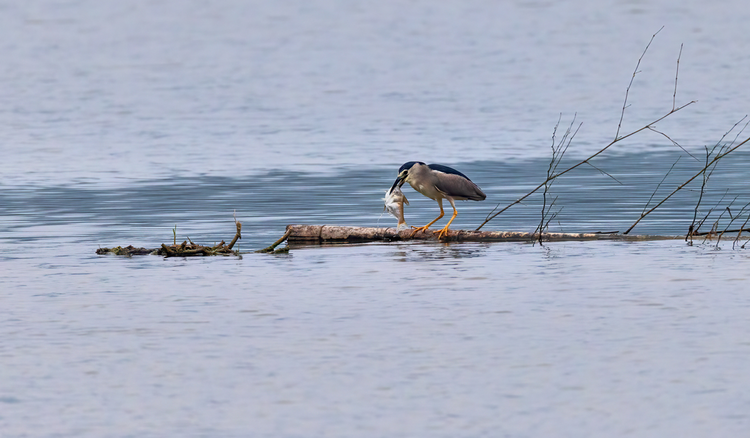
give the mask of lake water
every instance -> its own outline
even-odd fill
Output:
[[[664,25],[644,57],[629,95],[621,135],[656,120],[672,108],[677,60],[683,43],[675,105],[698,101],[655,125],[686,149],[686,153],[657,132],[642,132],[554,183],[553,232],[625,231],[650,206],[701,169],[706,151],[747,114],[750,97],[750,39],[746,31],[750,11],[741,3],[470,1],[144,1],[46,1],[0,3],[0,157],[0,371],[0,437],[337,437],[744,436],[750,428],[750,285],[750,253],[734,235],[715,241],[594,242],[463,244],[398,243],[293,248],[287,255],[260,255],[251,252],[275,241],[291,223],[394,226],[395,219],[383,214],[381,199],[404,161],[419,160],[454,166],[471,177],[489,196],[483,203],[461,202],[453,228],[475,229],[494,206],[511,203],[545,179],[554,124],[583,123],[560,168],[584,158],[614,139],[628,82],[649,38]],[[700,212],[721,229],[747,220],[749,147],[724,158],[711,176]],[[233,214],[243,223],[242,257],[183,258],[96,256],[96,248],[124,245],[155,247],[174,238],[210,244],[234,236]],[[693,218],[700,181],[674,196],[633,230],[638,234],[684,235]],[[533,231],[540,220],[540,197],[533,197],[490,222],[485,230]],[[408,224],[422,225],[437,216],[437,205],[406,187]]]

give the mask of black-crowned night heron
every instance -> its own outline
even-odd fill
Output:
[[[437,201],[440,208],[440,215],[425,226],[416,228],[413,232],[426,231],[433,224],[444,216],[442,200],[447,199],[453,208],[453,215],[444,228],[439,231],[438,239],[447,234],[450,225],[457,215],[454,200],[468,200],[481,201],[487,198],[485,193],[464,174],[450,167],[437,164],[427,164],[416,161],[410,161],[401,166],[398,176],[391,189],[402,186],[405,182],[409,183],[416,191],[429,198]]]

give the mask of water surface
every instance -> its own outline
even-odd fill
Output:
[[[454,228],[475,229],[495,205],[505,206],[538,184],[547,171],[553,127],[583,122],[561,166],[572,165],[615,138],[627,84],[650,36],[664,26],[644,57],[630,93],[621,134],[646,125],[672,109],[676,62],[683,42],[675,104],[698,101],[657,125],[697,160],[655,131],[640,133],[555,183],[552,231],[624,231],[642,212],[701,169],[704,153],[747,113],[749,61],[745,3],[598,2],[382,1],[372,5],[338,1],[133,1],[120,5],[89,0],[0,3],[0,123],[0,306],[0,434],[4,437],[194,436],[198,437],[563,436],[743,436],[750,426],[750,406],[747,251],[730,235],[720,244],[682,241],[471,244],[377,244],[296,248],[276,257],[251,252],[276,240],[290,223],[393,226],[396,220],[383,214],[381,199],[403,162],[417,159],[454,166],[475,180],[489,196],[485,203],[461,202]],[[747,152],[740,150],[721,162],[710,179],[700,212],[722,228],[747,218]],[[96,256],[96,247],[119,245],[156,246],[173,238],[211,244],[234,235],[233,215],[243,222],[242,257],[194,259]],[[684,235],[693,218],[700,186],[693,183],[634,229],[639,234]],[[534,196],[489,223],[485,229],[533,231],[540,221],[541,200]],[[407,188],[407,222],[420,226],[437,216],[436,204]]]

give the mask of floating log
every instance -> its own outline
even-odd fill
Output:
[[[279,249],[275,248],[285,241],[290,245],[328,244],[409,241],[438,241],[437,233],[431,230],[426,232],[420,231],[416,233],[411,229],[365,227],[317,225],[288,225],[285,234],[270,246],[255,252],[262,253],[284,253],[289,251],[289,245]],[[237,221],[236,225],[237,233],[228,245],[223,241],[213,246],[204,246],[185,241],[180,244],[170,245],[163,244],[158,248],[140,248],[132,246],[96,249],[97,254],[111,254],[128,256],[152,254],[173,257],[228,255],[240,256],[239,251],[234,250],[233,246],[241,236],[241,224]],[[538,234],[526,232],[452,230],[440,242],[525,242],[538,241]],[[543,233],[542,240],[546,242],[553,241],[573,241],[608,240],[637,241],[682,239],[684,236],[624,235],[616,232],[599,232],[595,233]]]
[[[287,225],[286,233],[289,244],[356,243],[383,241],[438,241],[437,234],[430,230],[426,232],[420,230],[412,236],[413,230],[407,229],[399,231],[395,228],[360,227],[346,226],[314,225]],[[449,234],[440,241],[447,242],[503,242],[538,241],[538,233],[501,231],[450,230]],[[597,233],[542,233],[542,241],[622,240],[627,241],[668,240],[684,238],[679,236],[625,235],[615,232]]]

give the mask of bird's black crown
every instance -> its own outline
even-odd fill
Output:
[[[399,174],[405,170],[408,170],[416,164],[420,164],[424,165],[425,164],[424,162],[416,161],[411,161],[402,165],[399,170]]]

